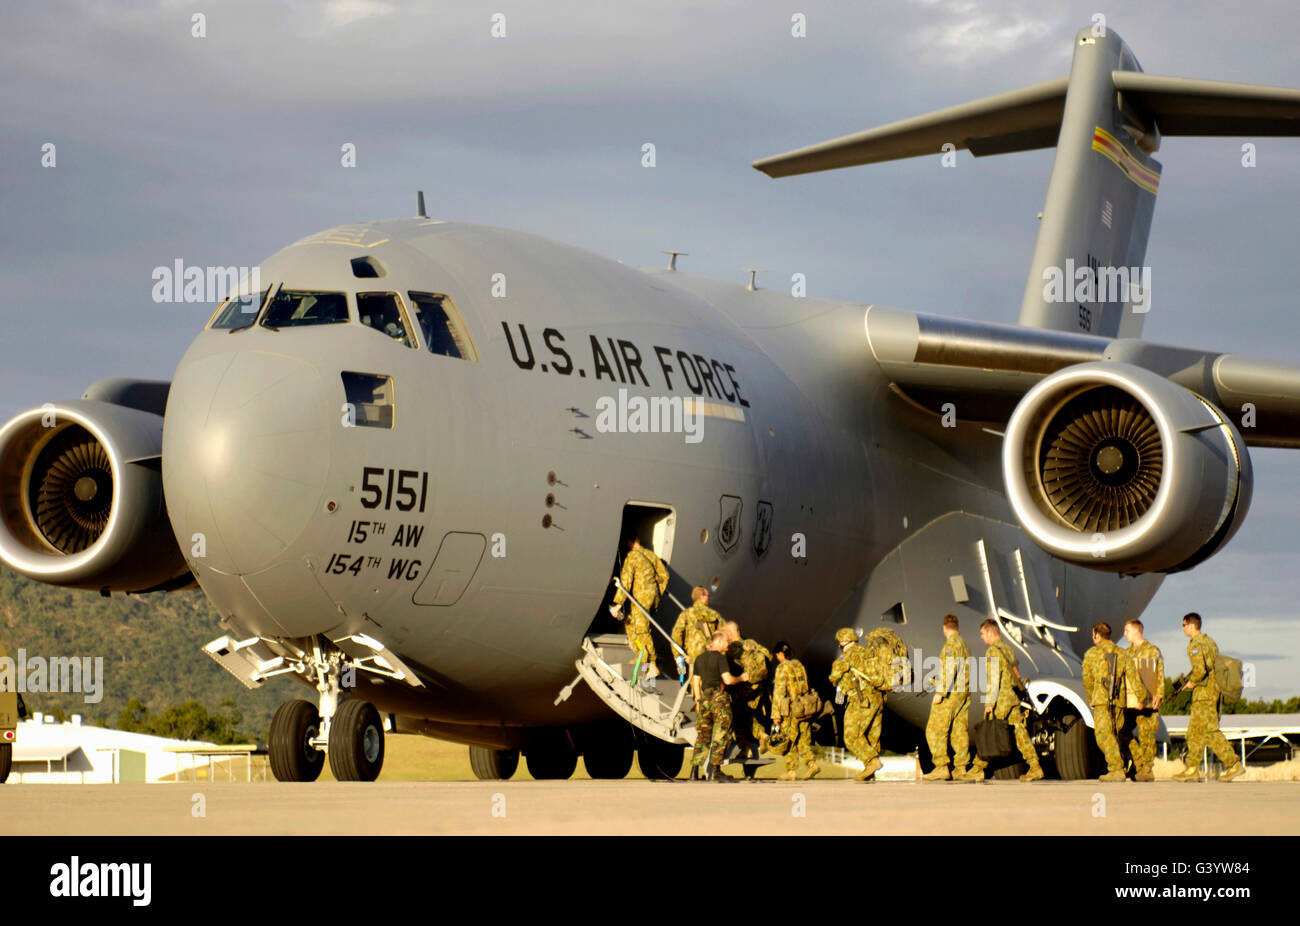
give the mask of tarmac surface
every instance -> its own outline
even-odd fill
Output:
[[[91,785],[9,784],[0,787],[0,833],[7,835],[188,835],[294,834],[323,835],[444,834],[835,834],[1285,835],[1300,835],[1300,785],[1293,782],[1117,783],[988,781],[983,783],[859,782],[835,779],[793,782],[512,781],[508,782],[276,783],[191,783]]]

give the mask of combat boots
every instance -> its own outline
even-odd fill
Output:
[[[953,779],[958,781],[969,782],[976,782],[984,780],[984,766],[972,765],[969,769],[965,769],[954,774]]]
[[[1219,777],[1219,781],[1224,782],[1231,780],[1245,773],[1246,769],[1242,763],[1238,762],[1235,766],[1222,773]]]
[[[778,780],[790,781],[797,780],[798,777],[795,769],[789,769],[778,776]]]
[[[922,779],[926,781],[947,781],[952,780],[952,776],[947,765],[943,766],[935,766],[931,771],[922,776]]]
[[[1172,776],[1173,780],[1180,781],[1198,781],[1200,776],[1199,767],[1193,766],[1189,766],[1181,772],[1177,773]]]
[[[1023,782],[1029,782],[1044,779],[1045,775],[1041,767],[1038,763],[1034,763],[1029,770],[1020,776],[1019,780]]]
[[[1151,782],[1155,780],[1152,770],[1148,769],[1140,770],[1135,777],[1135,780],[1139,782]]]
[[[806,776],[804,777],[807,779],[811,779],[817,776],[821,770],[819,765],[815,762],[809,762]]]
[[[883,762],[877,757],[868,762],[860,773],[854,776],[855,781],[865,782],[872,779],[876,771],[883,767]]]

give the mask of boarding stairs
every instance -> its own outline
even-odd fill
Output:
[[[637,729],[662,741],[694,747],[695,739],[695,720],[697,715],[688,676],[684,683],[677,677],[660,676],[654,679],[656,691],[648,691],[639,684],[644,672],[624,633],[614,634],[595,634],[582,639],[582,656],[574,663],[578,674],[560,693],[554,702],[558,705],[567,699],[579,683],[585,682],[598,698]],[[625,591],[628,601],[642,612],[655,632],[667,643],[674,655],[684,660],[686,655],[640,603]],[[733,760],[739,762],[747,778],[752,778],[757,768],[777,760],[771,757],[752,756],[747,758],[735,756]],[[680,609],[685,607],[669,593],[668,598]],[[623,589],[616,576],[612,581],[616,588]]]
[[[657,691],[648,691],[639,684],[644,668],[637,664],[636,658],[624,634],[598,634],[582,639],[582,656],[574,663],[579,675],[558,695],[557,704],[567,699],[576,685],[584,681],[600,699],[625,720],[645,733],[666,742],[692,746],[695,741],[694,721],[695,717],[694,703],[689,691],[689,681],[684,685],[676,678],[657,677],[654,681]]]

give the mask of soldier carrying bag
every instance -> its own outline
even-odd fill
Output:
[[[1008,722],[990,715],[970,727],[971,737],[975,745],[977,753],[983,759],[995,759],[1009,756],[1015,747],[1013,730]]]

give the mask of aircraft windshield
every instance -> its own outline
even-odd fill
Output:
[[[214,329],[237,330],[252,326],[265,299],[266,291],[256,293],[231,296],[219,309],[214,320],[209,327]]]
[[[362,324],[382,333],[407,347],[414,347],[415,343],[406,323],[401,308],[399,297],[394,293],[357,293],[356,298],[359,318]]]
[[[475,359],[473,348],[459,321],[458,313],[448,297],[440,294],[409,292],[413,312],[419,322],[429,352],[445,356],[466,359]]]
[[[293,291],[281,289],[270,303],[262,323],[266,327],[277,328],[346,323],[349,319],[345,294],[331,292]]]

